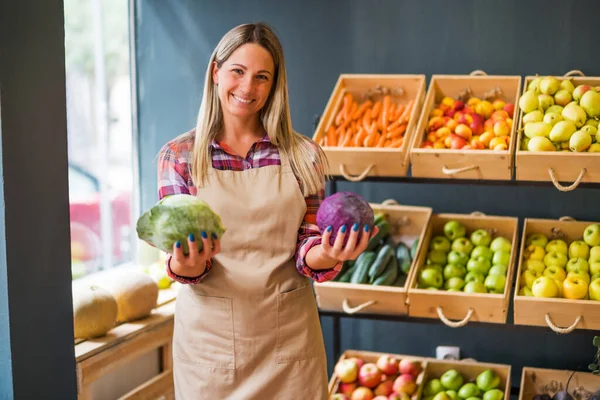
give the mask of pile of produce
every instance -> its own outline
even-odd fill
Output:
[[[508,149],[511,138],[514,110],[514,104],[497,98],[493,99],[494,93],[482,99],[474,96],[463,95],[458,100],[447,96],[430,112],[425,134],[427,139],[422,143],[422,148],[438,149],[487,150],[504,151]]]
[[[574,370],[570,375],[566,383],[561,382],[556,380],[552,380],[544,385],[539,385],[537,392],[530,400],[577,400],[581,399],[594,400],[600,400],[600,390],[596,389],[600,387],[600,383],[599,381],[595,387],[589,389],[582,386],[579,386],[574,388],[569,386],[573,377],[577,373]],[[595,389],[595,393],[591,391]]]
[[[427,381],[423,387],[422,400],[464,400],[468,399],[497,400],[503,400],[504,396],[503,383],[500,378],[493,370],[487,369],[480,373],[473,381],[469,381],[465,376],[455,369],[449,369],[438,378],[434,378]]]
[[[536,232],[529,234],[526,239],[526,246],[523,256],[523,265],[519,283],[519,295],[549,298],[554,297],[572,299],[587,299],[600,301],[600,224],[591,224],[585,228],[581,238],[568,242],[561,239],[551,239],[542,233]]]
[[[339,381],[337,392],[329,399],[334,400],[408,400],[417,393],[418,386],[417,382],[419,376],[423,370],[421,362],[407,358],[398,359],[395,355],[383,354],[374,362],[367,362],[360,358],[349,358],[338,361],[334,369],[334,374]]]
[[[377,147],[400,148],[404,142],[405,133],[414,104],[414,99],[409,100],[407,104],[396,102],[391,99],[396,96],[383,89],[382,99],[368,98],[364,100],[355,98],[350,92],[343,97],[343,101],[332,124],[327,130],[325,135],[320,139],[319,144],[323,146],[352,147]]]
[[[522,112],[523,132],[520,150],[529,151],[600,152],[600,135],[598,131],[598,119],[600,115],[600,87],[592,87],[588,85],[574,85],[571,78],[559,78],[552,76],[536,77],[528,84],[527,91],[519,98],[519,107]]]
[[[443,232],[435,233],[429,244],[426,262],[418,272],[418,288],[437,290],[462,291],[469,293],[504,293],[507,272],[509,267],[512,244],[507,238],[500,236],[495,237],[487,229],[477,229],[469,233],[464,225],[458,221],[452,220],[444,223]]]

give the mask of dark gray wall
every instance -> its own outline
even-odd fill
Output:
[[[33,0],[25,2],[0,1],[0,54],[1,160],[2,184],[0,188],[0,290],[0,399],[76,399],[69,237],[69,217],[64,52],[63,0]]]
[[[136,19],[140,142],[140,170],[142,181],[142,210],[156,202],[156,152],[167,140],[193,127],[200,99],[206,65],[212,49],[227,30],[240,23],[262,20],[277,28],[284,45],[288,74],[293,123],[297,131],[312,136],[314,117],[322,112],[340,73],[425,73],[428,79],[433,73],[464,74],[480,68],[491,74],[561,74],[572,69],[581,69],[588,75],[600,76],[600,54],[592,44],[600,34],[600,3],[592,0],[511,1],[400,1],[320,0],[288,1],[166,1],[151,0],[138,3]],[[464,355],[486,361],[513,364],[513,384],[518,385],[523,365],[546,367],[584,369],[593,358],[592,332],[580,332],[562,337],[544,329],[483,325],[453,329],[437,324],[342,320],[342,349],[351,348],[433,356],[436,345],[459,345]],[[461,185],[443,184],[371,183],[350,184],[338,184],[338,190],[354,190],[373,202],[392,197],[403,203],[433,207],[434,212],[470,212],[476,209],[491,214],[524,217],[557,217],[568,215],[581,219],[598,219],[598,189],[578,189],[570,193],[561,193],[551,187]],[[323,317],[323,326],[331,364],[331,320]]]

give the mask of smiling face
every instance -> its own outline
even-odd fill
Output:
[[[268,99],[274,81],[275,69],[273,60],[269,52],[260,45],[253,43],[247,43],[236,49],[225,62],[223,62],[220,68],[215,64],[213,68],[213,80],[218,86],[218,94],[225,118],[231,118],[248,119],[257,115]]]

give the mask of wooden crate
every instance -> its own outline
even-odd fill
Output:
[[[333,282],[313,283],[319,309],[333,311],[342,311],[348,314],[360,313],[371,314],[385,314],[406,315],[408,311],[406,303],[407,286],[411,279],[417,257],[414,258],[404,287],[380,286],[375,286],[368,284],[356,284],[340,282]],[[382,211],[386,213],[392,226],[393,238],[402,241],[410,247],[416,239],[419,239],[417,254],[419,254],[430,216],[432,212],[431,208],[398,205],[394,200],[388,200],[380,204],[370,204],[374,211]]]
[[[352,74],[341,74],[338,79],[314,134],[313,138],[318,144],[333,123],[342,103],[344,95],[348,93],[361,97],[379,86],[393,90],[402,89],[402,95],[392,95],[393,101],[400,104],[407,104],[413,99],[414,104],[405,133],[405,140],[400,148],[350,147],[323,146],[329,162],[329,174],[335,176],[342,176],[351,181],[359,181],[368,176],[405,176],[409,165],[409,151],[411,142],[425,94],[425,75]],[[382,95],[375,95],[374,99],[379,100]]]
[[[552,382],[562,383],[564,391],[567,381],[574,371],[524,367],[522,372],[520,390],[518,400],[532,400],[536,394],[548,393],[552,397],[554,393]],[[587,372],[582,372],[576,371],[569,384],[569,392],[572,396],[576,389],[582,388],[587,391],[593,393],[600,390],[600,377]]]
[[[470,214],[433,214],[430,219],[430,223],[419,253],[408,291],[409,315],[415,317],[438,318],[447,325],[453,327],[460,327],[471,321],[502,323],[506,322],[515,263],[517,254],[518,218],[494,216],[486,216],[480,213]],[[466,228],[468,236],[473,230],[480,228],[491,229],[495,236],[503,236],[512,242],[511,255],[506,277],[505,289],[503,294],[453,292],[417,288],[419,270],[425,265],[430,241],[437,234],[442,231],[444,224],[452,220],[460,221]]]
[[[502,364],[490,363],[484,363],[472,361],[464,361],[442,360],[428,359],[426,362],[425,371],[423,379],[423,384],[420,389],[418,400],[422,399],[422,388],[426,385],[429,380],[441,377],[443,373],[453,368],[464,376],[464,383],[471,382],[475,382],[478,375],[484,371],[489,369],[495,372],[499,377],[501,382],[498,389],[504,391],[504,399],[510,399],[511,383],[510,385],[511,370],[511,366]]]
[[[497,76],[477,75],[478,70],[470,75],[433,75],[424,102],[410,153],[412,177],[431,178],[503,180],[508,180],[512,179],[513,159],[517,122],[513,121],[509,147],[506,151],[483,150],[426,149],[421,147],[425,139],[430,113],[441,100],[446,96],[457,98],[464,89],[470,88],[474,96],[482,98],[485,93],[496,88],[500,89],[501,93],[498,97],[507,102],[512,102],[517,106],[520,95],[521,76]]]
[[[548,326],[557,333],[568,333],[575,329],[588,329],[595,330],[600,329],[600,302],[591,300],[576,300],[561,298],[539,298],[519,295],[519,280],[522,273],[525,269],[523,261],[526,239],[530,233],[537,232],[547,235],[550,239],[561,238],[566,241],[581,239],[584,229],[594,222],[567,220],[535,219],[525,219],[523,228],[516,280],[517,284],[514,293],[514,323],[521,325]]]
[[[394,356],[400,360],[406,358],[417,361],[421,361],[421,372],[418,376],[416,381],[419,389],[413,396],[415,400],[420,392],[420,387],[422,385],[424,373],[429,358],[427,358],[409,355],[401,355],[389,353],[375,352],[355,350],[346,350],[340,357],[337,363],[345,359],[354,358],[359,358],[365,361],[365,363],[375,363],[379,357],[385,354],[389,354]],[[330,379],[328,387],[330,397],[338,392],[340,382],[334,372]]]
[[[559,191],[569,191],[575,189],[580,182],[600,182],[600,153],[548,152],[533,152],[520,150],[521,137],[525,134],[521,131],[523,114],[519,109],[518,123],[519,127],[518,141],[516,141],[516,180],[529,181],[551,181]],[[600,86],[600,77],[586,77],[579,71],[571,71],[563,76],[572,79],[574,86],[585,84],[593,86]],[[525,76],[523,87],[523,93],[529,84],[537,76]],[[560,184],[568,181],[569,185]],[[575,73],[581,75],[572,77]]]

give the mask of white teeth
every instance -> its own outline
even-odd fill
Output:
[[[251,103],[252,100],[245,100],[234,95],[232,95],[236,100],[242,103],[248,104]]]

